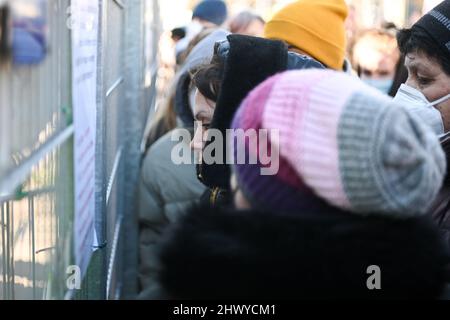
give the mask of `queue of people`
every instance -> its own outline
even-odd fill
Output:
[[[284,7],[267,22],[252,14],[242,14],[231,23],[229,32],[222,26],[228,9],[221,0],[203,0],[194,11],[193,22],[215,21],[215,25],[205,25],[187,44],[166,104],[155,117],[142,167],[138,206],[140,221],[140,299],[197,299],[268,298],[281,299],[354,298],[394,299],[405,298],[450,299],[450,182],[447,163],[450,149],[450,0],[443,1],[406,30],[365,30],[353,44],[350,55],[345,26],[348,10],[345,0],[298,0]],[[173,161],[175,147],[193,150],[188,163],[178,164]],[[188,131],[188,139],[173,139],[181,136]]]

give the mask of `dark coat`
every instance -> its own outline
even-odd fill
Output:
[[[442,236],[444,241],[450,245],[450,186],[444,186],[440,192],[434,203],[433,209],[431,211],[432,216],[438,225],[441,231]]]
[[[441,143],[446,156],[447,164],[447,173],[442,188],[434,202],[434,203],[430,212],[433,218],[439,226],[443,237],[447,244],[450,246],[450,172],[449,168],[450,162],[450,135],[448,135],[442,139],[444,141]]]
[[[186,299],[266,299],[362,298],[375,299],[408,298],[440,298],[447,280],[446,267],[449,262],[447,247],[442,241],[434,224],[426,217],[398,220],[385,217],[362,217],[320,204],[311,210],[297,215],[251,211],[239,211],[222,209],[194,208],[166,234],[162,250],[159,254],[161,265],[159,280],[167,298]],[[368,290],[367,281],[370,276],[366,269],[372,265],[380,266],[381,273],[381,290]]]

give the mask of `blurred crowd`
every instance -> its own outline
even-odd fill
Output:
[[[250,10],[229,18],[227,5],[221,0],[202,0],[193,10],[192,21],[171,31],[176,69],[152,122],[142,163],[138,200],[140,227],[140,299],[272,298],[276,299],[347,298],[391,299],[396,298],[450,299],[450,183],[447,166],[450,136],[450,0],[445,0],[404,30],[389,22],[377,28],[349,32],[351,10],[344,0],[299,0],[288,4],[267,21]],[[181,164],[173,160],[179,150],[192,150]],[[228,132],[257,132],[242,138]],[[268,167],[277,167],[273,174],[262,174]],[[369,273],[375,265],[380,274]],[[214,161],[208,161],[211,149]]]

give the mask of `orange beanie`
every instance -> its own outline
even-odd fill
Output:
[[[288,5],[279,11],[265,26],[265,37],[269,39],[275,39],[282,40],[293,46],[298,48],[330,68],[337,70],[343,70],[346,48],[346,40],[345,21],[348,14],[348,10],[345,0],[299,0]]]

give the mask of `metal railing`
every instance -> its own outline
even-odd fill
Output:
[[[134,205],[134,190],[138,176],[141,153],[140,148],[146,119],[154,101],[159,30],[158,2],[154,0],[100,0],[100,22],[98,56],[96,168],[96,197],[95,224],[99,244],[83,282],[81,290],[69,291],[66,285],[66,268],[74,263],[73,248],[74,195],[73,140],[71,81],[71,33],[66,24],[70,0],[48,0],[49,51],[45,61],[38,66],[16,67],[9,61],[0,61],[0,299],[113,299],[134,297],[137,287],[137,226]],[[149,76],[152,80],[149,87],[145,83]]]

